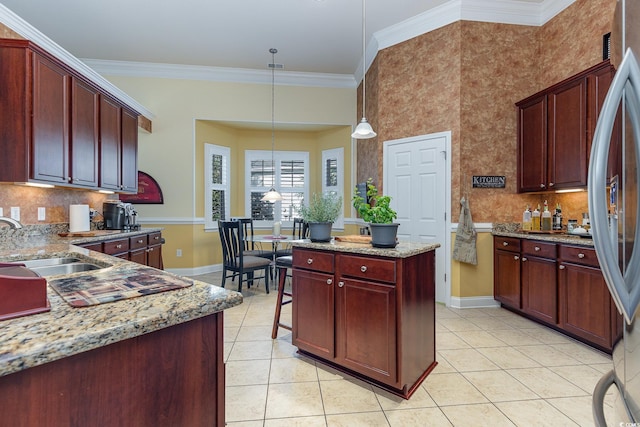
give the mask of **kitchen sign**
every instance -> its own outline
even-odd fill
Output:
[[[472,176],[472,184],[473,188],[505,188],[506,182],[506,176]]]

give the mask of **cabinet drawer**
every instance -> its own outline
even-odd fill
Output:
[[[130,250],[134,250],[144,248],[146,248],[148,243],[147,240],[147,235],[137,235],[139,236],[130,237],[129,240],[129,246]]]
[[[157,245],[162,243],[162,241],[161,232],[154,232],[148,234],[148,245],[151,246]]]
[[[392,260],[387,260],[383,259],[339,254],[337,264],[340,275],[348,276],[382,282],[392,283],[396,283],[396,262]]]
[[[569,246],[562,245],[560,248],[560,257],[561,261],[568,262],[590,266],[599,268],[599,263],[596,254],[595,249],[583,247],[575,246]]]
[[[509,251],[516,252],[520,252],[521,240],[517,238],[506,237],[498,236],[494,236],[494,248]]]
[[[329,273],[334,273],[334,254],[329,252],[308,250],[295,248],[293,250],[293,267]]]
[[[528,240],[522,240],[522,253],[524,254],[542,257],[545,258],[551,258],[555,259],[557,256],[557,245],[553,243],[544,242]]]
[[[129,251],[129,238],[123,238],[125,239],[120,239],[108,241],[103,242],[103,252],[109,255],[118,254]]]

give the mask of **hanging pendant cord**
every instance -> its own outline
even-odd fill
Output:
[[[275,52],[276,54],[278,49],[272,48],[269,50],[272,54],[272,65],[271,63],[272,71],[272,116],[271,125],[272,159],[272,165],[275,179],[275,172],[276,172],[274,156],[275,136]],[[275,181],[273,184],[275,185]]]
[[[366,41],[365,43],[366,37],[366,31],[365,27],[366,23],[365,14],[365,8],[366,0],[363,0],[362,5],[362,27],[363,31],[362,38],[363,63],[363,76],[362,83],[363,87],[362,94],[363,92],[362,107],[362,117],[366,117],[365,101],[366,99]]]

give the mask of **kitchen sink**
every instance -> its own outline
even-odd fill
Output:
[[[81,262],[81,260],[77,258],[69,257],[59,257],[57,258],[49,258],[41,259],[25,260],[17,261],[22,264],[23,264],[28,268],[32,268],[52,266],[57,266],[63,264],[68,264]]]
[[[66,275],[79,272],[83,272],[102,269],[104,266],[97,265],[93,263],[83,259],[72,257],[55,257],[53,258],[49,258],[25,260],[22,260],[15,262],[23,264],[30,270],[42,276]]]
[[[85,262],[73,262],[69,263],[54,265],[49,265],[34,267],[28,267],[33,271],[37,273],[41,276],[45,276],[64,275],[78,272],[82,272],[101,269],[105,267],[103,267],[93,264]]]

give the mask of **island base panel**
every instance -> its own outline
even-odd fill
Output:
[[[11,374],[0,377],[0,417],[3,425],[20,426],[194,426],[224,426],[223,314],[220,312],[204,317]]]

